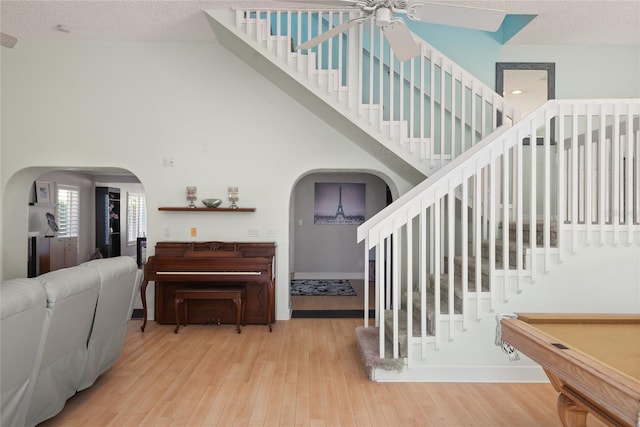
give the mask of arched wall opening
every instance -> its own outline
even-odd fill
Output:
[[[55,197],[48,203],[37,203],[34,184],[37,180],[48,184],[53,198],[59,184],[78,187],[80,194],[80,209],[77,263],[85,262],[95,250],[95,186],[115,186],[121,189],[125,202],[121,207],[121,214],[124,219],[126,208],[126,196],[128,192],[145,193],[144,186],[132,172],[121,168],[31,167],[18,171],[8,179],[2,193],[2,260],[0,274],[3,280],[28,276],[29,236],[43,237],[48,230],[45,214],[56,212]],[[135,256],[135,247],[130,247],[124,240],[122,254]]]
[[[290,244],[289,265],[290,279],[341,279],[364,280],[364,250],[363,243],[357,243],[357,224],[329,224],[316,222],[316,185],[331,184],[361,184],[364,190],[364,220],[366,221],[388,205],[398,194],[398,188],[390,178],[376,171],[366,170],[359,171],[349,170],[314,170],[302,175],[292,187],[290,210]],[[342,200],[346,216],[350,215],[347,200]]]

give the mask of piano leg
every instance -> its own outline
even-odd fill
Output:
[[[236,306],[236,325],[237,333],[240,334],[241,332],[240,324],[242,323],[242,298],[241,296],[238,298],[233,298],[232,300]]]
[[[269,332],[272,332],[272,326],[273,308],[275,305],[275,291],[274,280],[270,280],[267,284],[269,302],[267,312],[267,319],[269,330]]]
[[[179,311],[180,304],[183,304],[184,302],[183,298],[176,296],[175,300],[174,301],[174,306],[176,321],[176,326],[173,332],[177,334],[180,326],[180,309]],[[183,325],[186,326],[187,312],[186,304],[184,304],[184,320],[185,318]]]

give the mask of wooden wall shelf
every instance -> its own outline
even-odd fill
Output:
[[[237,209],[219,207],[217,208],[213,208],[199,207],[195,208],[181,207],[159,207],[158,210],[161,211],[189,212],[255,212],[256,208],[235,208]]]

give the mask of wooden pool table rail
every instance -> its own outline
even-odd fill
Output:
[[[579,351],[573,350],[567,344],[563,349],[553,344],[558,344],[558,340],[536,328],[535,323],[573,323],[577,322],[588,323],[640,323],[640,316],[598,315],[540,315],[518,314],[519,319],[507,318],[501,319],[502,340],[506,342],[542,366],[555,389],[560,393],[558,399],[558,413],[564,426],[585,426],[588,411],[610,426],[638,427],[640,412],[640,379],[632,377]]]

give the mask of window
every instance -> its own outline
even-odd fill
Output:
[[[58,228],[59,226],[58,235],[60,237],[77,237],[79,234],[79,188],[75,186],[57,185],[57,196]]]
[[[146,197],[144,194],[136,193],[128,193],[127,208],[127,246],[135,245],[137,237],[146,237],[147,227],[147,216]]]

